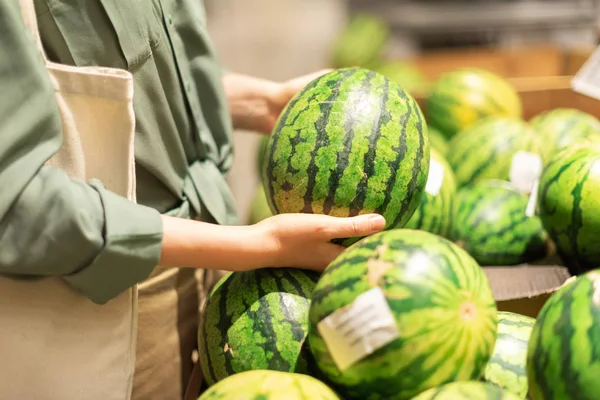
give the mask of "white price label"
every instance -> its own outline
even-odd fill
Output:
[[[513,155],[509,175],[509,180],[520,192],[528,194],[532,191],[535,181],[538,180],[542,172],[543,164],[541,155],[525,151],[518,151]]]
[[[526,216],[528,217],[532,217],[535,215],[538,193],[539,183],[539,179],[536,179],[533,186],[528,202],[526,210]]]
[[[600,100],[600,47],[598,47],[592,54],[573,78],[571,82],[571,86],[574,91],[593,98]]]
[[[353,303],[336,311],[318,323],[317,327],[337,367],[342,371],[346,370],[360,360],[398,338],[399,334],[396,322],[381,288],[375,287],[357,297]]]
[[[440,192],[443,181],[445,171],[443,166],[439,163],[433,159],[430,159],[430,164],[428,177],[425,190],[427,193],[433,196],[437,196]]]

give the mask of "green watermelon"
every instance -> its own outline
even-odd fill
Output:
[[[384,20],[374,14],[360,13],[352,15],[346,26],[342,31],[333,46],[332,65],[333,68],[357,67],[367,67],[378,60],[390,36],[390,28]]]
[[[428,173],[430,156],[426,125],[416,101],[399,86],[382,75],[363,69],[343,69],[333,71],[313,81],[291,100],[277,122],[267,148],[268,162],[264,165],[263,178],[267,199],[274,214],[287,213],[314,213],[345,217],[374,212],[381,214],[386,218],[388,229],[403,227],[418,206],[424,191]],[[356,238],[343,243],[351,244]]]
[[[423,90],[427,83],[427,79],[418,67],[406,61],[384,61],[372,67],[374,71],[384,75],[397,83],[408,92],[419,91]]]
[[[600,271],[594,270],[578,277],[577,279],[561,288],[545,303],[537,317],[528,347],[527,360],[527,374],[529,386],[529,395],[532,400],[561,400],[565,399],[590,400],[598,400],[600,393],[600,303],[599,297]]]
[[[231,376],[211,387],[200,396],[198,400],[277,400],[281,399],[290,400],[341,400],[338,396],[326,385],[316,379],[306,375],[285,372],[265,370],[254,370],[240,373]]]
[[[552,157],[560,150],[581,139],[596,136],[600,139],[600,122],[596,117],[576,109],[560,108],[544,112],[536,116],[530,120],[531,124],[538,133],[542,139],[542,149],[541,153],[545,163],[549,162]]]
[[[527,396],[528,388],[526,372],[526,363],[528,343],[535,323],[535,319],[522,315],[509,312],[498,312],[498,328],[497,339],[494,352],[484,372],[484,379],[488,382],[496,385],[519,396],[524,400]]]
[[[264,269],[231,273],[223,279],[209,297],[200,324],[198,336],[200,361],[207,383],[211,385],[231,375],[244,371],[262,369],[290,372],[308,373],[311,362],[310,352],[306,349],[304,344],[308,327],[308,315],[310,299],[314,286],[318,279],[318,273],[293,269],[283,268],[279,269]]]
[[[503,116],[517,118],[522,117],[522,106],[520,98],[514,88],[504,79],[497,75],[485,70],[470,68],[451,70],[441,75],[434,83],[426,99],[428,120],[433,125],[450,137],[482,118],[489,116]]]
[[[509,392],[504,391],[496,386],[481,382],[469,381],[463,382],[453,382],[427,391],[422,393],[418,396],[413,398],[413,400],[518,400],[520,398]]]
[[[453,172],[447,162],[435,149],[431,148],[429,174],[427,183],[425,193],[418,208],[404,228],[424,230],[442,236],[447,237],[450,232],[454,212],[456,191],[456,186]]]
[[[575,143],[559,152],[552,158],[541,176],[538,193],[538,213],[545,228],[556,245],[557,251],[570,270],[572,274],[577,274],[600,266],[600,247],[597,242],[600,235],[600,144],[584,140],[580,143]]]
[[[514,265],[530,262],[544,258],[548,252],[548,238],[540,219],[534,215],[530,216],[526,213],[529,201],[529,197],[517,191],[508,182],[493,180],[485,180],[462,188],[458,191],[456,213],[453,224],[452,239],[469,253],[482,265]]]
[[[255,224],[273,215],[269,207],[263,187],[259,185],[254,194],[250,207],[249,224]]]
[[[527,187],[523,187],[524,193],[531,189],[534,179],[538,177],[542,167],[542,160],[539,154],[540,144],[538,136],[528,123],[518,119],[502,117],[490,117],[481,120],[463,130],[450,141],[447,155],[447,159],[454,172],[459,187],[485,179],[518,180],[529,174],[533,177],[526,182]]]
[[[486,275],[472,257],[448,240],[428,232],[404,229],[375,233],[348,248],[326,268],[315,288],[309,314],[309,343],[316,362],[325,379],[343,396],[350,399],[408,399],[427,389],[455,380],[468,380],[480,378],[493,350],[497,326],[497,310]],[[357,352],[355,343],[362,343],[371,351]]]
[[[270,137],[262,135],[260,139],[259,146],[257,154],[257,163],[259,174],[260,174],[263,169],[264,161],[269,138]]]
[[[442,156],[446,157],[448,153],[448,149],[449,145],[448,141],[443,133],[442,133],[436,128],[428,124],[428,129],[430,148],[436,149]]]

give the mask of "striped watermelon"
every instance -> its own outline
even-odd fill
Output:
[[[600,284],[600,270],[594,270],[578,277],[576,280],[560,288],[544,305],[537,318],[528,347],[527,360],[527,372],[529,387],[529,395],[532,400],[561,400],[565,399],[590,400],[597,400],[600,394],[600,302],[598,297]]]
[[[355,66],[366,67],[378,61],[384,47],[387,42],[390,35],[390,31],[389,27],[385,21],[377,16],[372,14],[363,13],[353,14],[346,27],[342,31],[333,46],[332,65],[335,68],[353,67]]]
[[[341,400],[334,392],[324,384],[316,379],[306,375],[266,370],[256,370],[239,373],[231,376],[213,386],[200,396],[198,400],[278,400],[282,399],[289,400]]]
[[[418,208],[404,228],[424,230],[442,236],[447,237],[450,232],[454,211],[456,191],[456,186],[452,170],[445,159],[433,148],[431,150],[429,174],[427,183],[425,193]]]
[[[412,400],[518,400],[520,398],[509,392],[504,391],[496,386],[482,382],[470,381],[458,382],[449,383],[440,387],[430,389],[416,397]]]
[[[558,252],[570,270],[574,274],[600,267],[600,247],[597,242],[600,235],[600,144],[587,141],[581,143],[576,143],[558,153],[552,158],[541,176],[538,193],[538,213],[545,228],[556,245]]]
[[[263,187],[260,185],[255,191],[250,207],[249,220],[249,224],[255,224],[267,218],[272,216],[271,210],[270,210]]]
[[[282,114],[269,141],[263,175],[267,198],[273,213],[317,213],[342,217],[374,212],[381,214],[386,218],[388,228],[402,228],[418,206],[424,191],[429,167],[429,147],[426,126],[417,102],[399,86],[381,75],[364,69],[344,69],[333,71],[315,80],[292,99]],[[348,245],[356,239],[345,241]]]
[[[257,154],[257,163],[259,174],[262,172],[263,168],[266,150],[268,144],[269,138],[268,136],[261,136],[259,144],[259,146]]]
[[[308,327],[308,313],[311,294],[318,277],[317,273],[293,269],[280,268],[231,273],[223,279],[209,297],[199,328],[199,345],[200,361],[207,383],[211,385],[229,376],[243,371],[263,369],[304,373],[308,372],[311,357],[304,345]]]
[[[581,139],[593,136],[600,138],[600,121],[595,117],[577,109],[559,108],[541,113],[530,120],[531,124],[538,133],[542,139],[542,149],[541,153],[546,163],[560,150]]]
[[[513,168],[513,179],[519,179],[530,165],[526,162],[521,161],[522,155],[537,158],[538,163],[537,167],[541,170],[541,160],[539,154],[540,143],[536,132],[524,121],[517,119],[502,117],[490,117],[479,121],[462,131],[450,141],[448,150],[447,159],[454,172],[459,187],[484,179],[490,179],[511,180],[511,168]]]
[[[520,98],[514,88],[504,79],[488,71],[471,68],[458,69],[442,74],[433,85],[426,99],[428,120],[433,125],[450,137],[482,118],[489,116],[504,116],[518,118],[522,117],[522,106]]]
[[[453,225],[452,239],[469,253],[482,265],[513,265],[530,262],[544,258],[548,251],[548,239],[539,217],[526,215],[529,198],[516,190],[508,182],[493,180],[484,180],[459,190],[457,197],[457,210]]]
[[[522,315],[509,312],[498,312],[498,328],[497,339],[494,352],[485,370],[484,376],[485,380],[517,395],[524,400],[527,396],[528,388],[526,372],[526,367],[527,349],[530,337],[535,323],[535,319]]]
[[[430,148],[436,149],[442,156],[446,157],[448,153],[448,149],[449,145],[448,140],[443,133],[442,133],[436,128],[428,124],[428,129]]]
[[[327,267],[316,285],[310,309],[309,344],[320,371],[342,396],[354,399],[409,399],[427,389],[455,380],[479,379],[493,351],[496,335],[497,311],[487,278],[481,268],[468,254],[446,239],[423,231],[400,229],[377,233],[364,239],[347,249]],[[353,343],[361,343],[374,351],[367,355],[356,353]],[[348,360],[354,353],[359,355],[352,360]]]

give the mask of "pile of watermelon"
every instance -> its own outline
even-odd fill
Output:
[[[287,104],[271,135],[262,140],[258,157],[261,180],[251,207],[250,224],[280,213],[317,213],[340,217],[375,212],[386,217],[385,230],[365,238],[338,238],[333,241],[347,248],[321,274],[284,267],[229,273],[214,287],[204,308],[198,335],[201,366],[209,388],[200,399],[365,399],[369,400],[478,399],[596,399],[600,390],[595,368],[600,368],[600,269],[600,246],[594,244],[600,230],[600,154],[600,124],[595,117],[574,109],[550,110],[525,122],[519,96],[507,81],[487,71],[465,69],[450,71],[434,82],[425,103],[425,114],[413,96],[395,81],[369,68],[339,68],[311,82]],[[553,295],[536,319],[498,310],[483,267],[495,265],[513,266],[543,261],[554,249],[573,273],[582,275]]]

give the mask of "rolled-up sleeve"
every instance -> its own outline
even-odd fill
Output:
[[[18,1],[0,0],[0,273],[17,279],[30,277],[61,276],[74,288],[98,304],[104,303],[147,277],[156,265],[160,256],[162,237],[161,215],[154,209],[133,203],[105,189],[100,182],[92,181],[86,183],[72,180],[61,170],[43,165],[61,146],[61,123],[53,93],[43,62],[22,21]]]

